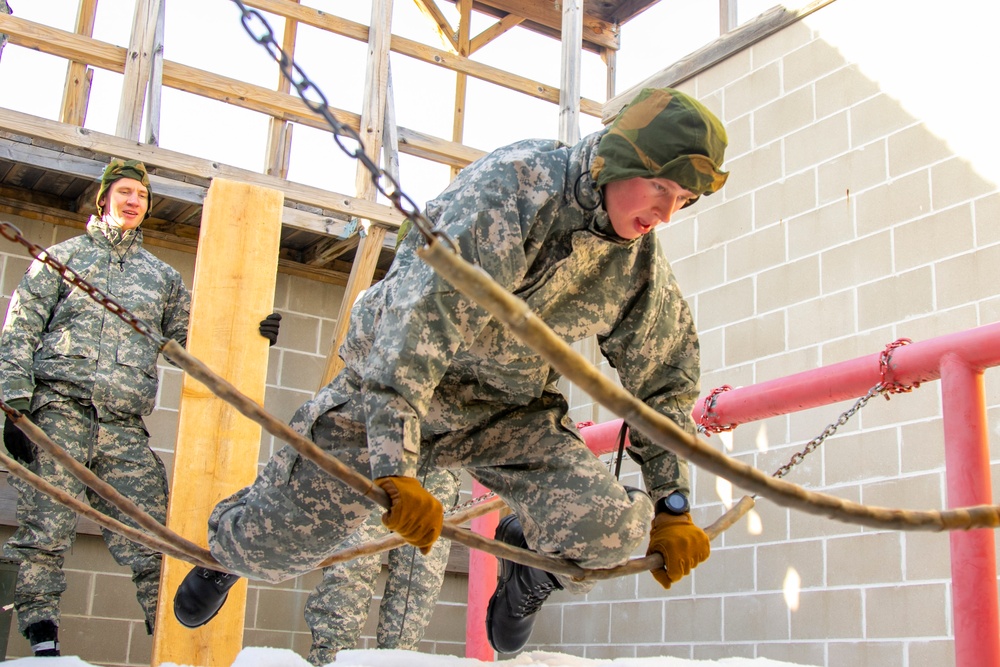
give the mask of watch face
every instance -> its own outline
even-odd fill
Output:
[[[687,499],[681,492],[674,492],[665,498],[667,509],[670,513],[681,514],[689,510],[689,504]]]

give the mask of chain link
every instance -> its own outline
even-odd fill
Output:
[[[401,212],[424,237],[428,243],[438,240],[444,242],[457,253],[458,249],[453,239],[442,232],[434,229],[433,224],[422,213],[419,206],[402,190],[398,181],[365,153],[364,144],[359,134],[353,128],[338,121],[330,110],[328,101],[322,90],[311,81],[300,66],[282,50],[270,25],[259,11],[247,8],[241,0],[233,0],[242,13],[241,21],[245,30],[254,40],[265,48],[278,65],[283,74],[295,88],[306,105],[325,120],[332,130],[335,142],[345,154],[359,161],[370,172],[373,186]],[[345,145],[344,136],[358,144],[355,149]]]

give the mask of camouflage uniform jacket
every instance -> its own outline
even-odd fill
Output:
[[[595,133],[572,147],[550,140],[526,140],[499,149],[465,168],[446,190],[427,205],[427,217],[457,242],[463,257],[483,268],[501,285],[518,296],[565,341],[574,342],[594,336],[627,390],[693,434],[692,407],[697,396],[700,373],[699,347],[690,312],[653,234],[626,242],[615,234],[587,173],[601,133]],[[414,473],[421,439],[421,421],[436,390],[444,388],[470,402],[481,401],[524,406],[551,388],[558,375],[547,362],[477,304],[461,294],[414,254],[423,237],[413,232],[406,237],[386,278],[366,292],[340,352],[348,370],[360,375],[373,477]],[[630,455],[641,464],[647,486],[654,498],[688,487],[687,464],[634,432]],[[336,381],[324,389],[305,410],[315,416],[345,400],[341,384]]]
[[[31,410],[62,395],[94,406],[100,415],[119,416],[147,415],[152,411],[157,390],[157,347],[79,289],[62,280],[55,270],[35,259],[13,294],[0,340],[0,389],[8,402],[32,397],[38,384],[47,388],[35,395]],[[46,252],[80,274],[88,283],[100,289],[150,326],[152,330],[185,345],[190,311],[190,295],[177,271],[142,248],[142,230],[127,234],[114,245],[111,239],[121,235],[121,231],[92,216],[85,234],[50,247]]]

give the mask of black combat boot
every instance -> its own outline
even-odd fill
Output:
[[[174,599],[174,615],[182,625],[191,628],[201,627],[215,617],[227,599],[229,589],[241,578],[237,575],[220,572],[201,567],[196,567],[188,573],[180,586]]]
[[[496,591],[489,602],[486,621],[488,640],[494,649],[502,653],[513,653],[522,649],[529,640],[535,620],[534,615],[554,589],[563,589],[553,575],[540,569],[515,563],[505,559],[499,559],[501,572]],[[521,525],[516,515],[509,515],[500,521],[495,536],[497,540],[521,548],[528,548]]]
[[[52,620],[44,620],[32,624],[27,627],[25,631],[25,635],[30,645],[35,657],[55,657],[60,656],[58,637],[58,627]]]

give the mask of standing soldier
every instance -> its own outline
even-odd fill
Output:
[[[168,492],[165,466],[148,445],[149,435],[142,418],[152,412],[158,387],[157,346],[79,289],[62,280],[58,271],[35,259],[12,296],[0,339],[0,389],[7,404],[22,412],[71,455],[161,523],[165,521]],[[113,159],[103,172],[96,201],[98,216],[90,218],[85,234],[57,244],[46,251],[149,325],[155,333],[186,344],[191,297],[178,272],[143,248],[142,223],[149,215],[152,192],[145,164],[137,161]],[[27,638],[36,656],[59,656],[60,597],[67,586],[62,563],[76,536],[76,513],[14,477],[10,482],[18,490],[17,529],[4,546],[4,555],[20,562],[14,605],[21,633]],[[161,554],[104,529],[104,539],[116,562],[131,569],[148,631],[151,635],[157,606]],[[74,497],[86,486],[30,441],[9,419],[3,429],[4,445],[12,456],[36,474]],[[88,488],[88,501],[96,509],[132,526],[135,522]],[[278,314],[261,323],[261,334],[275,342]]]

